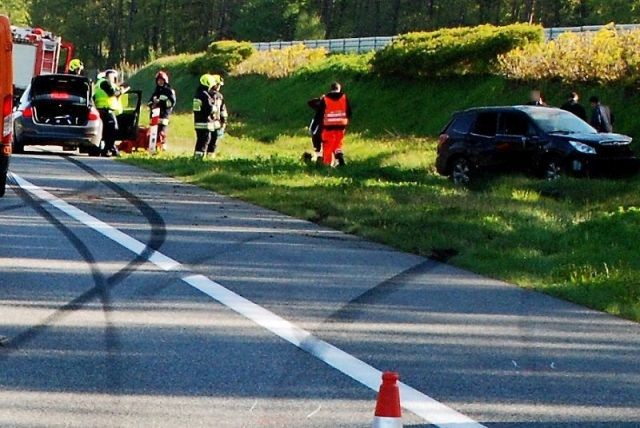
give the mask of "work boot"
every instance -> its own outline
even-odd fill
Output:
[[[342,167],[345,166],[345,162],[343,153],[337,153],[336,152],[335,157],[337,161],[337,165],[338,167]]]

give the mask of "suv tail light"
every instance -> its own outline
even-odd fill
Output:
[[[90,121],[94,121],[100,119],[100,117],[99,112],[94,108],[96,107],[92,107],[89,112],[88,115],[88,120]]]
[[[444,134],[440,134],[438,141],[438,148],[441,148],[446,142],[449,138],[449,136],[450,135],[442,133]]]
[[[13,100],[11,95],[6,95],[3,101],[2,110],[3,122],[2,141],[3,149],[2,151],[4,155],[10,155],[12,149],[11,145],[12,141],[13,124],[12,115],[13,104]]]
[[[33,116],[33,110],[32,106],[27,106],[22,112],[22,117],[27,118],[32,118]]]

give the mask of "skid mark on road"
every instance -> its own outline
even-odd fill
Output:
[[[329,323],[351,321],[358,319],[365,310],[366,305],[374,304],[385,300],[386,297],[394,293],[416,277],[428,273],[440,264],[432,260],[426,260],[426,261],[410,268],[384,281],[351,300],[327,318],[324,322]]]
[[[381,371],[325,341],[321,340],[305,330],[226,288],[220,284],[202,275],[190,273],[182,264],[157,251],[153,251],[147,259],[163,271],[179,273],[183,281],[232,310],[242,315],[285,340],[315,357],[372,390],[377,391],[381,381]],[[399,386],[403,407],[436,426],[451,428],[481,428],[481,424],[435,400],[427,395],[401,382]],[[141,256],[147,247],[142,243],[100,220],[60,199],[16,175],[12,174],[15,181],[25,190],[99,233]]]
[[[26,205],[31,207],[42,217],[59,231],[76,250],[90,268],[94,286],[88,291],[62,306],[38,324],[12,337],[5,345],[5,351],[0,357],[9,355],[14,352],[27,342],[41,334],[49,327],[55,324],[72,312],[81,309],[83,305],[97,298],[101,304],[105,319],[105,330],[106,366],[109,373],[106,377],[108,384],[106,388],[113,392],[120,383],[120,376],[113,357],[118,353],[120,346],[116,329],[111,320],[112,308],[110,298],[108,282],[104,275],[99,269],[95,259],[90,250],[76,234],[32,198],[30,194],[21,188],[17,188],[16,193],[24,201]]]
[[[146,202],[109,180],[97,171],[84,163],[70,157],[65,157],[66,160],[87,172],[107,187],[121,196],[137,209],[146,219],[151,228],[150,237],[145,249],[141,254],[136,254],[136,256],[129,264],[109,278],[109,284],[115,284],[120,282],[138,269],[142,264],[146,262],[151,253],[160,249],[166,240],[166,225],[161,215],[148,204]]]

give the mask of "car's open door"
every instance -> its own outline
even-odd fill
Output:
[[[118,126],[118,131],[116,139],[120,141],[125,140],[135,140],[137,136],[142,98],[142,91],[138,90],[131,90],[120,97],[123,107],[123,113],[117,116]]]

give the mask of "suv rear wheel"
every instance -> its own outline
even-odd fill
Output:
[[[471,182],[472,174],[472,168],[471,164],[467,158],[463,157],[456,157],[451,163],[451,172],[450,177],[453,183],[457,185],[467,185]]]

